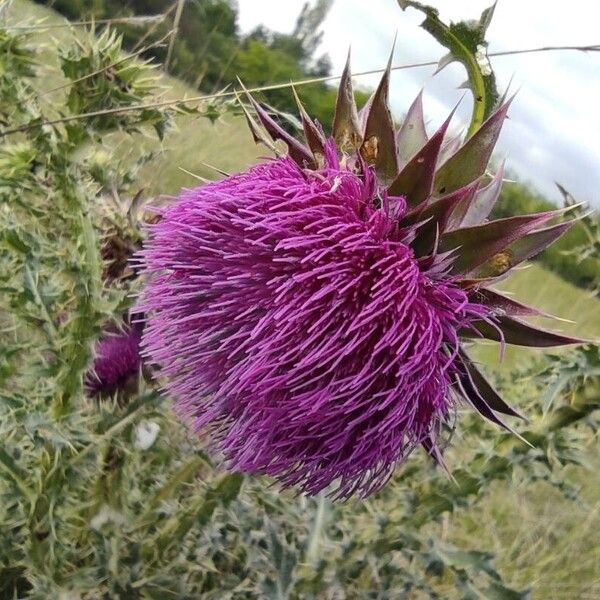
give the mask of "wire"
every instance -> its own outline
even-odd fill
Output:
[[[233,97],[240,93],[240,89],[211,94],[139,104],[113,108],[66,116],[56,119],[27,124],[0,132],[0,137],[29,130],[33,128],[48,125],[54,125],[83,119],[142,110],[177,106],[217,99]],[[578,46],[548,46],[495,52],[487,54],[490,58],[529,53],[539,53],[549,51],[576,51],[591,52],[600,51],[600,44]],[[260,86],[248,89],[247,92],[252,93],[262,92],[327,82],[340,79],[342,75],[331,75],[283,83]],[[415,63],[393,66],[391,70],[402,70],[414,68],[419,68],[438,65],[438,61],[426,61]],[[385,69],[379,68],[353,74],[354,77],[383,73]]]
[[[110,19],[100,19],[94,20],[57,23],[33,25],[3,25],[3,28],[11,30],[28,31],[51,29],[64,28],[82,26],[88,26],[110,24],[140,24],[151,23],[164,20],[166,16],[166,14],[116,18]]]

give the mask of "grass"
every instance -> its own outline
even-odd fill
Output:
[[[541,600],[585,599],[600,598],[600,552],[597,541],[597,532],[600,528],[600,480],[597,468],[585,473],[573,469],[570,477],[584,488],[582,503],[568,502],[547,485],[539,484],[522,489],[509,484],[495,486],[493,493],[468,514],[460,513],[448,521],[444,536],[457,544],[489,550],[497,554],[499,568],[515,586],[534,588],[534,598]],[[181,169],[209,178],[217,176],[204,163],[212,164],[225,171],[239,170],[256,161],[262,152],[253,142],[242,119],[227,115],[213,125],[206,118],[177,117],[177,129],[169,134],[162,145],[147,137],[138,139],[145,149],[159,149],[159,154],[141,171],[140,182],[147,194],[175,194],[181,187],[194,185],[196,180]],[[516,273],[500,287],[515,298],[573,322],[545,322],[546,326],[590,338],[600,338],[600,301],[538,265],[534,264]],[[16,0],[10,7],[9,22],[23,24],[43,19],[47,22],[58,22],[63,19],[50,10],[23,0]],[[38,57],[44,68],[38,82],[39,90],[51,89],[63,81],[56,65],[48,64],[43,51]],[[508,369],[527,361],[537,352],[509,347],[504,363],[497,368]],[[198,93],[181,82],[163,75],[166,97],[179,97]],[[480,344],[474,352],[476,358],[487,364],[497,364],[498,344]],[[51,34],[37,33],[49,45],[68,38],[66,30],[54,29]],[[122,143],[117,136],[107,142],[126,155],[127,148],[116,148]]]
[[[581,472],[574,471],[570,477],[581,485],[582,499],[577,502],[565,499],[559,492],[548,484],[540,483],[523,486],[496,484],[488,492],[487,498],[468,513],[462,512],[450,519],[447,526],[448,540],[462,547],[472,546],[475,539],[477,547],[496,554],[496,567],[516,589],[533,588],[535,598],[541,600],[570,600],[576,598],[590,600],[600,598],[600,548],[597,542],[597,533],[600,526],[600,480],[594,476],[582,481]]]

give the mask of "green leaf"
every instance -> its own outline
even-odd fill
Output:
[[[31,589],[31,585],[27,577],[27,569],[23,566],[11,566],[0,568],[0,598],[6,599],[19,598],[25,598],[27,591]]]
[[[497,581],[492,581],[488,587],[484,591],[485,598],[489,600],[526,600],[530,597],[530,593],[528,590],[521,592],[505,586]]]
[[[217,506],[217,501],[212,499],[207,499],[202,505],[195,515],[196,523],[199,528],[202,528],[208,524],[212,517]]]
[[[288,592],[293,582],[294,576],[294,572],[297,562],[297,554],[295,550],[291,549],[285,541],[285,536],[271,525],[268,531],[268,544],[271,558],[277,572],[277,577],[274,587],[272,583],[267,588],[270,597],[279,600],[283,600],[289,597]]]
[[[456,568],[469,568],[479,572],[485,572],[491,575],[496,573],[490,563],[495,556],[491,553],[473,550],[464,550],[449,548],[438,548],[438,553],[445,563]]]
[[[219,482],[213,493],[215,498],[216,498],[226,507],[237,498],[241,489],[244,479],[243,474],[237,473],[232,473],[224,476]]]
[[[0,406],[5,406],[9,409],[13,409],[14,410],[23,408],[26,404],[26,399],[17,395],[8,394],[0,394]]]
[[[173,496],[180,485],[193,479],[203,468],[207,467],[208,462],[205,456],[201,455],[196,455],[182,465],[165,484],[158,490],[149,503],[149,508],[156,508],[164,501]]]
[[[28,474],[19,467],[9,453],[2,447],[0,447],[0,473],[3,473],[9,477],[24,496],[32,502],[34,499],[34,493],[28,486],[26,482],[29,478]]]
[[[573,376],[571,373],[564,373],[549,387],[547,389],[543,396],[543,403],[542,411],[545,415],[553,405],[556,399],[568,386]]]
[[[485,50],[487,46],[485,35],[494,13],[495,4],[483,11],[479,21],[464,21],[447,25],[440,20],[438,11],[434,8],[414,0],[397,0],[402,10],[412,7],[424,13],[426,17],[421,26],[441,44],[449,50],[448,54],[442,58],[438,67],[438,71],[454,61],[460,62],[466,69],[468,76],[468,84],[474,99],[474,105],[472,117],[468,132],[470,137],[483,123],[490,114],[498,101],[498,94],[494,75],[485,56]]]
[[[23,239],[16,230],[12,229],[4,231],[4,239],[7,244],[13,249],[25,255],[29,254],[31,250],[31,246],[23,240]]]

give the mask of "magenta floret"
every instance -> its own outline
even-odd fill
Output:
[[[107,331],[96,344],[95,351],[95,358],[91,369],[85,378],[85,387],[91,395],[110,395],[125,389],[132,380],[138,377],[141,366],[140,350],[141,328],[135,325],[131,327],[127,326],[125,330]]]

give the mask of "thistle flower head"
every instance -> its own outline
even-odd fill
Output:
[[[92,368],[86,375],[84,383],[89,394],[106,396],[125,391],[137,378],[141,369],[140,348],[141,330],[138,325],[130,326],[126,325],[124,330],[110,329],[98,341],[95,348],[95,357]]]
[[[506,427],[498,414],[518,414],[500,398],[461,347],[462,339],[483,337],[525,345],[557,345],[577,340],[534,328],[518,317],[537,313],[487,287],[561,234],[570,223],[541,228],[561,211],[485,222],[499,191],[503,170],[485,184],[484,173],[508,106],[503,104],[473,137],[461,144],[445,138],[448,121],[430,139],[425,135],[420,98],[414,103],[398,135],[387,107],[387,74],[361,115],[354,105],[348,68],[341,84],[331,140],[300,106],[307,145],[302,144],[281,128],[261,105],[251,99],[257,117],[247,114],[255,138],[270,145],[274,138],[287,142],[288,153],[218,182],[182,192],[179,201],[163,212],[139,258],[149,280],[139,306],[149,315],[143,338],[144,352],[160,369],[179,412],[196,431],[209,430],[213,444],[234,469],[271,475],[312,495],[326,488],[336,497],[365,496],[384,485],[397,463],[419,445],[440,461],[439,435],[461,400],[492,421]]]

